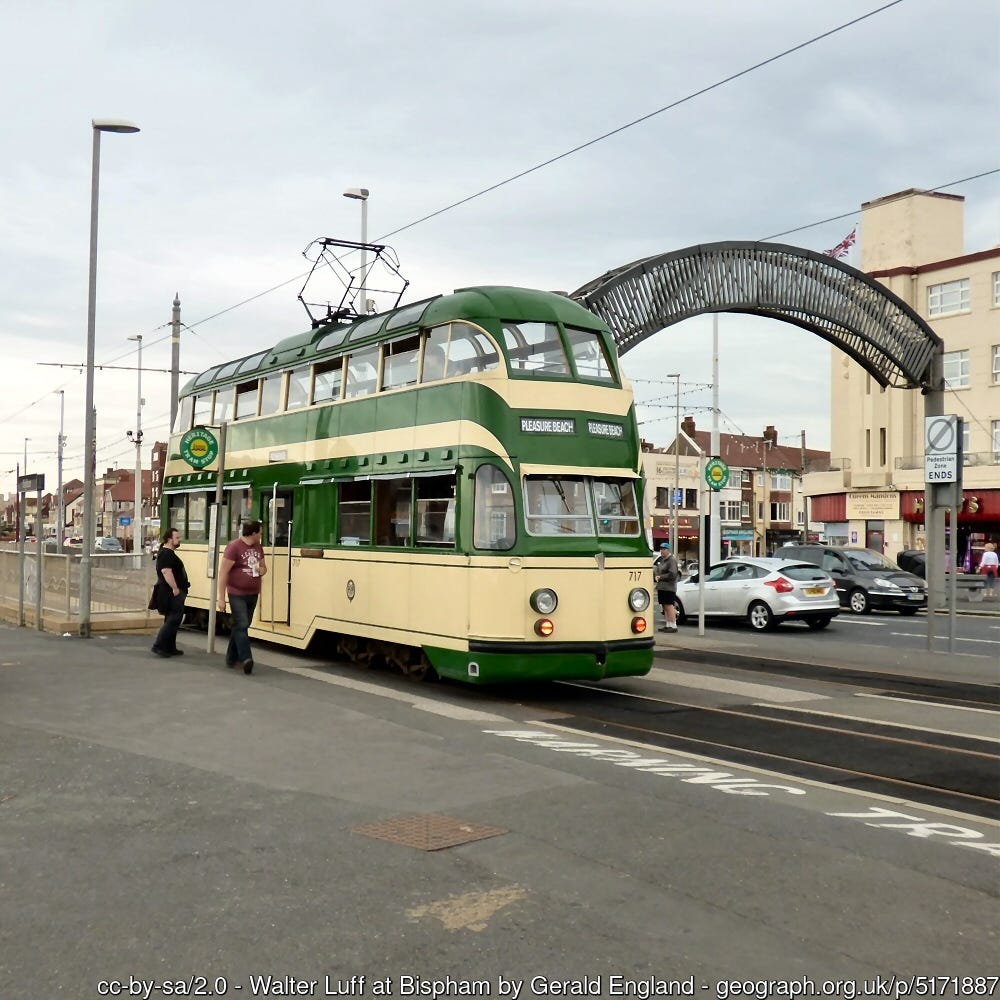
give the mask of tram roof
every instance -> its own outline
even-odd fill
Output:
[[[262,370],[275,370],[336,348],[396,337],[415,327],[430,327],[454,320],[491,320],[557,322],[591,328],[604,327],[605,323],[587,309],[563,293],[510,286],[478,286],[457,289],[451,294],[434,296],[387,312],[366,317],[349,324],[329,324],[286,337],[271,348],[210,368],[191,379],[181,390],[180,395],[186,395],[194,389],[227,381],[253,378]]]

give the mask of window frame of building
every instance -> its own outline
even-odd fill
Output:
[[[887,465],[887,427],[879,427],[879,466],[883,468]]]
[[[963,278],[928,286],[927,294],[928,316],[937,317],[970,311],[971,305],[970,278]]]
[[[971,421],[964,419],[962,421],[962,442],[961,440],[962,455],[965,456],[969,455],[971,451]]]
[[[1000,344],[994,344],[992,347],[992,380],[995,385],[1000,384]]]
[[[942,359],[945,390],[951,390],[970,387],[970,353],[968,349],[945,352]],[[950,369],[953,374],[948,374]]]
[[[787,501],[771,501],[769,505],[770,509],[770,516],[769,520],[771,524],[791,522],[791,504]]]
[[[722,521],[736,522],[740,521],[741,501],[736,499],[729,499],[725,500],[720,500],[719,515]]]
[[[992,273],[992,303],[995,307],[1000,306],[1000,270]]]
[[[992,450],[994,463],[1000,464],[1000,420],[994,420],[991,422]]]

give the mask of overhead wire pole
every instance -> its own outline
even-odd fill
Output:
[[[179,293],[175,293],[175,297],[172,306],[171,333],[171,372],[170,395],[170,430],[173,431],[178,406],[179,382],[180,334],[181,321]]]
[[[671,545],[676,560],[679,551],[678,542],[678,532],[679,520],[678,515],[679,499],[678,495],[680,490],[679,480],[680,476],[679,450],[680,436],[680,422],[679,418],[680,410],[679,400],[680,392],[680,373],[672,373],[665,377],[676,379],[675,410],[675,435],[674,444],[675,472],[674,481],[671,492],[671,507],[672,513],[671,536]]]

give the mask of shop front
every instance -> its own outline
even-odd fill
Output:
[[[958,520],[956,546],[960,571],[975,572],[986,543],[991,541],[1000,544],[1000,489],[969,490],[963,490],[961,504],[958,510]],[[902,519],[914,529],[912,548],[923,549],[925,542],[925,495],[923,491],[905,491],[900,494]],[[946,527],[948,534],[948,550],[951,550],[951,535],[950,512],[946,512]]]

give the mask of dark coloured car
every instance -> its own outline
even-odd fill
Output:
[[[926,580],[926,552],[923,550],[903,550],[897,554],[896,561],[900,568],[921,578]]]
[[[863,547],[792,543],[779,548],[776,553],[780,558],[793,558],[812,563],[824,570],[834,579],[841,604],[857,614],[865,614],[874,609],[894,610],[903,615],[912,615],[928,605],[925,581],[918,576],[908,572],[877,551]]]

